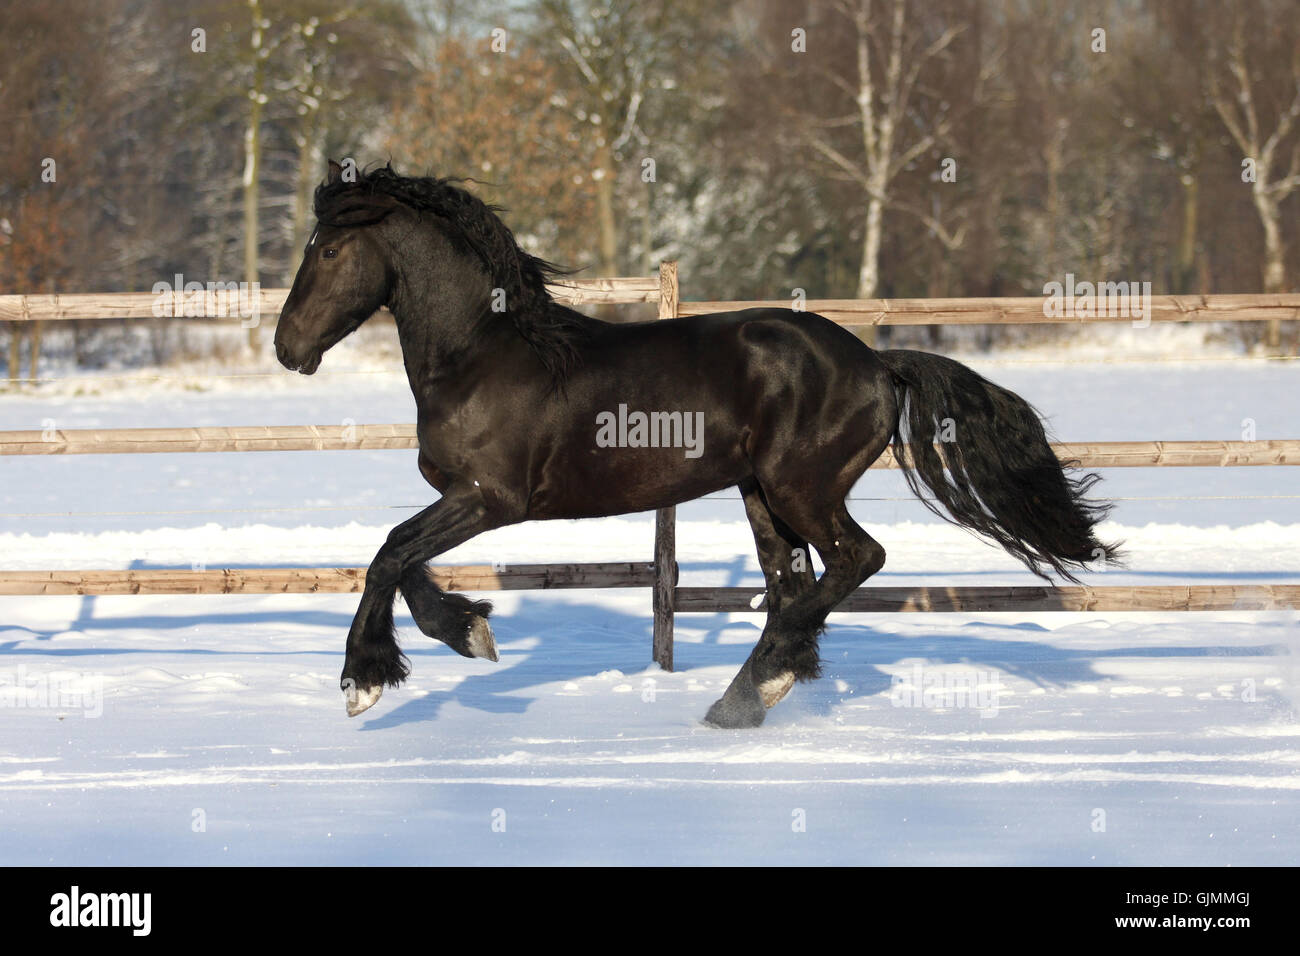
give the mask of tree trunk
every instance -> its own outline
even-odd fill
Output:
[[[602,277],[615,277],[620,275],[618,257],[619,244],[615,211],[614,180],[615,176],[612,148],[603,140],[597,145],[596,166],[593,172],[596,184],[596,206],[598,237],[599,273]],[[595,311],[598,317],[607,321],[619,321],[618,306],[604,304],[597,307]]]
[[[637,274],[645,274],[653,271],[655,267],[653,259],[653,183],[647,182],[645,186],[645,204],[642,225],[642,254],[643,264],[640,270],[636,270]]]
[[[1064,271],[1064,263],[1060,248],[1059,231],[1061,201],[1060,196],[1060,174],[1064,160],[1065,132],[1068,125],[1062,120],[1058,120],[1053,135],[1049,138],[1045,154],[1046,184],[1045,210],[1047,231],[1046,270],[1048,275],[1054,278],[1061,278]]]
[[[42,321],[32,321],[31,326],[30,337],[30,356],[29,360],[31,381],[35,384],[38,377],[38,367],[42,338]]]
[[[243,194],[244,256],[244,281],[249,284],[250,294],[254,283],[259,282],[258,261],[258,235],[259,231],[258,204],[259,199],[257,185],[260,163],[258,155],[261,140],[257,129],[260,122],[260,105],[255,105],[245,139],[245,163]],[[258,328],[254,325],[248,329],[248,346],[255,351],[259,344]]]
[[[262,121],[264,68],[262,54],[262,13],[260,0],[249,0],[250,11],[253,19],[251,43],[254,61],[248,126],[245,132],[245,166],[243,176],[244,276],[244,281],[248,283],[251,297],[253,284],[259,281],[258,267],[259,263],[258,248],[259,225],[258,210],[259,197],[258,186],[260,170],[260,126]],[[248,329],[248,345],[255,352],[259,346],[259,329],[254,325]]]
[[[946,297],[948,293],[948,268],[949,260],[941,252],[931,257],[927,278],[926,297],[931,299]],[[938,351],[942,349],[944,327],[940,324],[931,324],[926,327],[929,346],[933,350]]]
[[[322,147],[316,133],[314,117],[305,122],[304,131],[298,142],[299,153],[294,213],[294,250],[300,250],[305,246],[309,233],[314,189],[323,171]],[[292,256],[288,268],[286,285],[290,284],[299,264]]]
[[[600,143],[597,153],[597,210],[599,237],[598,236],[601,276],[612,277],[619,275],[617,257],[618,249],[617,232],[614,207],[614,179],[615,175],[612,151],[607,143]]]
[[[1199,181],[1197,172],[1188,172],[1182,177],[1183,195],[1182,227],[1177,252],[1173,292],[1177,294],[1189,294],[1195,292],[1196,274],[1196,251]]]
[[[8,360],[8,377],[12,385],[16,387],[21,373],[20,358],[21,336],[21,322],[10,322],[10,338]]]
[[[863,250],[856,295],[860,299],[877,297],[879,282],[879,257],[882,240],[883,203],[878,196],[869,198],[864,230]],[[859,328],[859,336],[867,345],[874,346],[877,340],[877,329],[873,326]]]
[[[1283,293],[1286,289],[1284,247],[1281,232],[1278,204],[1270,197],[1262,192],[1257,182],[1254,194],[1255,205],[1263,226],[1265,239],[1264,293]],[[1281,340],[1280,320],[1272,319],[1267,323],[1266,346],[1272,353],[1280,351]]]

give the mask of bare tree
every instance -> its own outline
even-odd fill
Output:
[[[856,71],[850,79],[831,71],[825,76],[853,102],[851,114],[812,120],[808,132],[808,144],[842,175],[861,187],[866,205],[857,293],[858,298],[874,298],[879,286],[879,263],[885,209],[894,207],[915,217],[947,248],[959,247],[964,240],[965,227],[953,230],[925,208],[891,200],[891,187],[897,174],[948,134],[952,115],[941,105],[926,129],[909,122],[920,80],[928,64],[945,53],[964,27],[952,24],[930,39],[909,20],[907,0],[892,0],[887,9],[879,12],[873,0],[837,0],[835,7],[852,29]],[[861,152],[856,158],[843,151],[828,131],[847,124],[855,127],[861,138]]]
[[[537,31],[534,40],[553,62],[565,65],[569,81],[558,97],[576,120],[589,126],[594,147],[590,177],[594,184],[600,273],[616,276],[624,266],[620,259],[626,227],[619,224],[620,215],[626,219],[634,200],[620,192],[620,182],[632,179],[625,161],[635,148],[644,161],[650,155],[652,118],[665,116],[668,103],[686,87],[709,34],[708,18],[717,16],[723,8],[700,0],[662,0],[599,2],[592,0],[536,0]],[[648,227],[649,189],[637,190],[637,199],[647,206],[642,221]],[[639,164],[636,177],[646,185],[656,180]],[[649,245],[644,234],[640,244]]]
[[[1256,28],[1257,43],[1269,35],[1272,25],[1282,29],[1288,22],[1294,35],[1294,6],[1286,2],[1278,5],[1265,4],[1262,8],[1279,16],[1278,24],[1260,23],[1259,17],[1249,18],[1243,4],[1233,3],[1230,8],[1226,43],[1212,41],[1207,77],[1212,104],[1243,155],[1243,179],[1250,184],[1252,201],[1264,232],[1264,292],[1279,293],[1287,289],[1284,243],[1280,205],[1300,186],[1300,141],[1291,141],[1289,161],[1285,160],[1286,146],[1300,116],[1300,36],[1292,36],[1289,69],[1271,118],[1265,112],[1259,62],[1265,59],[1249,46],[1245,29],[1250,18]],[[1276,351],[1280,346],[1280,323],[1275,319],[1268,324],[1267,345]]]

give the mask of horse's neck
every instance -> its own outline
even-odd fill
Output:
[[[413,380],[438,375],[467,345],[475,318],[482,308],[482,296],[466,284],[450,282],[445,274],[427,271],[418,265],[403,267],[388,305],[394,316],[408,374]]]
[[[485,356],[502,357],[506,352],[527,347],[508,317],[482,309],[441,307],[425,299],[423,307],[408,303],[394,311],[407,376],[413,390],[418,396],[421,390],[435,383],[471,374],[471,369],[480,364]]]

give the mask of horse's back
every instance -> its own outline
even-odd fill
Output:
[[[596,351],[604,353],[629,349],[665,351],[714,364],[736,359],[748,364],[757,361],[769,370],[784,365],[807,373],[816,367],[849,367],[863,373],[876,373],[884,370],[874,351],[848,330],[817,313],[765,307],[627,324],[607,324],[591,343]]]
[[[897,413],[893,379],[876,352],[844,328],[819,314],[774,308],[756,308],[609,327],[610,334],[591,366],[606,388],[620,395],[636,393],[642,407],[710,409],[709,420],[739,435],[793,427],[808,437],[827,436],[844,428],[892,429]]]

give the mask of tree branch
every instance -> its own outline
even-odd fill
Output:
[[[852,181],[859,183],[865,189],[869,189],[867,177],[860,167],[855,164],[840,152],[816,136],[810,136],[808,142],[820,153],[851,177]]]
[[[967,224],[963,223],[955,233],[950,233],[941,222],[923,210],[910,204],[899,201],[881,198],[884,203],[889,207],[909,214],[921,221],[938,240],[950,251],[960,248],[963,244],[967,230]]]

